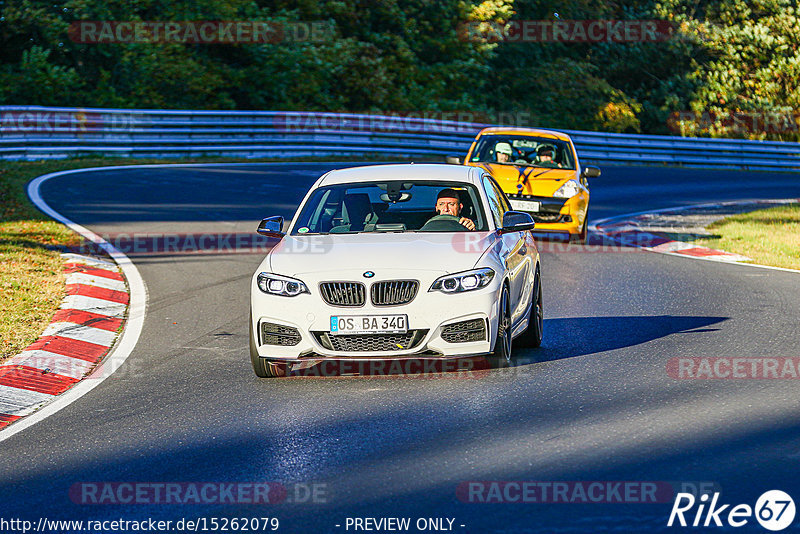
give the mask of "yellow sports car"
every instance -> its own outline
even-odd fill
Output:
[[[493,175],[509,199],[513,209],[530,213],[536,223],[536,230],[551,233],[568,233],[571,241],[584,243],[586,239],[589,198],[588,178],[599,176],[601,171],[596,167],[581,167],[571,139],[567,134],[546,130],[496,127],[481,130],[472,144],[464,161],[465,165],[483,167]]]

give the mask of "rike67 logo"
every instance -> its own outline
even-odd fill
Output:
[[[771,531],[781,531],[791,525],[795,517],[795,504],[792,498],[785,492],[778,490],[770,490],[761,495],[756,502],[754,508],[746,504],[739,504],[732,507],[728,504],[718,505],[720,493],[715,493],[710,498],[708,494],[703,494],[698,499],[690,493],[678,493],[672,507],[667,526],[688,526],[687,515],[692,527],[701,526],[705,527],[714,526],[723,527],[725,521],[729,527],[741,527],[747,525],[754,515],[756,520],[762,527]],[[697,505],[696,511],[692,510]]]

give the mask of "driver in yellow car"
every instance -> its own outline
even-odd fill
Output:
[[[542,145],[538,147],[537,152],[536,164],[538,165],[550,167],[562,167],[562,165],[554,160],[555,154],[555,148],[550,145]]]
[[[463,205],[460,200],[459,194],[456,190],[448,188],[443,190],[438,193],[435,208],[437,215],[451,215],[459,218],[458,222],[468,229],[473,231],[476,227],[475,222],[466,217],[460,216]],[[509,158],[510,156],[510,145],[509,147]]]

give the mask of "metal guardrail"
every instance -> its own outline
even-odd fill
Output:
[[[335,113],[262,111],[204,111],[53,108],[33,106],[0,106],[0,160],[35,160],[90,155],[151,157],[210,156],[253,157],[279,157],[361,155],[424,157],[465,154],[477,132],[489,124],[423,118]],[[654,164],[692,167],[782,171],[800,171],[800,143],[619,134],[568,130],[583,163],[601,164]]]

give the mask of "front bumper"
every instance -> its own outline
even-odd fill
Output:
[[[516,201],[535,202],[539,204],[538,211],[530,211],[526,209],[519,209],[530,214],[536,223],[535,231],[548,232],[567,232],[571,234],[580,234],[587,213],[588,203],[588,195],[581,193],[568,199],[522,194],[506,194],[515,210]]]
[[[254,276],[251,285],[251,300],[252,320],[250,327],[260,357],[291,362],[322,358],[343,359],[461,358],[491,352],[496,335],[500,280],[494,279],[488,286],[478,290],[454,294],[445,294],[438,291],[427,292],[435,278],[421,280],[417,296],[408,304],[393,306],[374,306],[368,301],[361,307],[342,307],[329,305],[322,298],[315,284],[307,283],[312,294],[303,294],[293,297],[276,296],[263,293],[258,287]],[[330,316],[365,315],[388,315],[407,314],[409,334],[389,334],[335,335],[330,333]],[[472,328],[482,323],[483,336],[477,336],[474,329],[462,328],[467,321]],[[462,323],[459,327],[453,328],[454,323]]]

